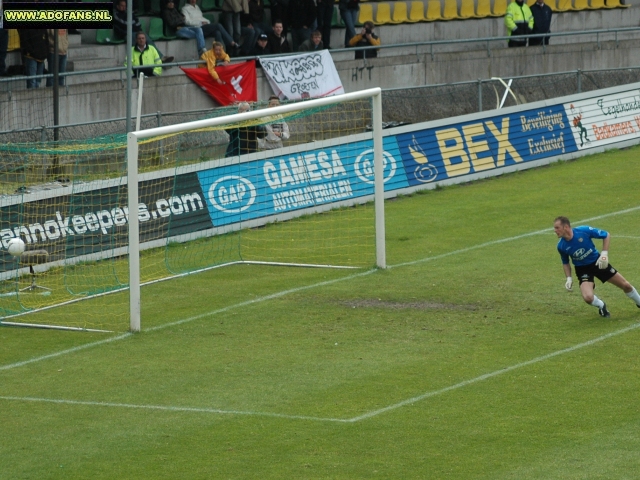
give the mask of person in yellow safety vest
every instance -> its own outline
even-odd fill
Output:
[[[527,38],[513,38],[513,37],[531,34],[534,26],[534,18],[528,5],[522,0],[515,0],[508,5],[508,6],[504,21],[510,37],[508,44],[509,47],[522,47],[527,46]]]
[[[134,77],[141,73],[147,76],[160,76],[162,73],[162,60],[159,53],[155,47],[147,43],[145,33],[141,31],[136,34],[136,44],[132,48],[132,66],[153,65],[158,65],[154,67],[145,68],[134,70]]]

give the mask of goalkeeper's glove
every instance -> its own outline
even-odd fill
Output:
[[[608,258],[608,251],[603,250],[599,258],[596,263],[596,264],[599,269],[606,269],[609,263]]]
[[[568,276],[566,280],[565,287],[568,291],[572,291],[572,287],[573,281],[571,276]]]

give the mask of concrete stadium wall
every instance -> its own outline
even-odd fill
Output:
[[[637,48],[640,31],[633,34],[620,34],[617,43],[612,34],[602,37],[606,40],[599,42],[581,37],[554,37],[547,48],[508,49],[503,41],[492,41],[488,52],[486,43],[459,44],[434,47],[433,51],[427,47],[403,47],[381,50],[378,59],[353,60],[353,51],[333,52],[334,61],[346,92],[350,92],[377,86],[387,89],[448,83],[472,80],[550,73],[572,70],[607,69],[640,65],[640,53]],[[88,83],[78,76],[66,89],[61,89],[60,125],[125,117],[126,81],[116,80]],[[194,84],[177,68],[172,68],[159,78],[150,78],[145,83],[143,113],[186,111],[218,106],[213,100]],[[504,34],[503,18],[487,19],[378,27],[384,45],[417,41],[500,36]],[[46,103],[50,91],[43,88],[36,91],[22,90],[22,86],[8,93],[6,84],[0,90],[0,130],[37,127],[46,123],[36,111],[33,115],[24,115],[25,105],[36,105],[40,102]],[[636,26],[640,23],[640,7],[622,10],[592,11],[555,14],[553,32]],[[178,60],[191,60],[193,45],[186,41],[158,42],[167,54],[175,54]],[[112,57],[113,66],[122,64],[118,56],[124,56],[124,46],[93,46],[94,49],[108,49]],[[258,75],[258,99],[265,100],[272,92],[260,69]],[[331,45],[340,44],[344,34],[342,29],[334,29]]]

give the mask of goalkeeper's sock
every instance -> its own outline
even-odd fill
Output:
[[[594,295],[594,299],[593,300],[590,304],[591,305],[598,308],[601,308],[605,305],[603,301],[598,298],[598,297]]]
[[[625,294],[634,301],[639,308],[640,306],[640,295],[634,287],[631,288],[633,288],[631,292],[627,293]]]

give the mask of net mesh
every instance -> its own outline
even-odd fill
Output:
[[[146,139],[139,142],[139,211],[128,212],[126,178],[126,135],[110,135],[83,141],[8,143],[0,146],[0,154],[5,160],[0,168],[1,247],[0,254],[0,316],[6,321],[122,331],[128,329],[128,219],[133,213],[139,217],[141,281],[145,283],[238,261],[274,262],[292,264],[368,267],[375,263],[373,203],[369,203],[374,182],[355,182],[354,162],[370,144],[371,105],[369,100],[340,103],[329,107],[303,110],[282,116],[266,116],[248,122],[229,124]],[[27,252],[18,258],[7,253],[8,242],[16,236],[24,241]],[[269,149],[268,138],[278,132],[283,144],[274,150]],[[246,132],[255,132],[255,153],[246,148]],[[237,108],[230,108],[216,114],[236,113]],[[72,303],[73,307],[52,308]]]

